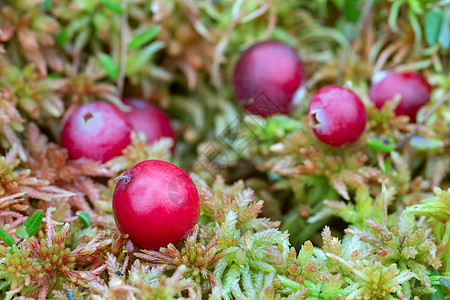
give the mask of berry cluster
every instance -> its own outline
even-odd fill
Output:
[[[121,154],[122,150],[130,144],[130,131],[143,132],[147,137],[147,143],[150,144],[159,139],[165,137],[169,137],[175,140],[175,136],[168,117],[159,108],[147,101],[134,98],[127,98],[122,101],[132,109],[127,112],[122,112],[113,105],[103,102],[92,102],[81,106],[72,113],[64,124],[61,134],[61,144],[68,150],[69,158],[76,159],[83,157],[104,162],[112,158]]]
[[[156,250],[170,243],[177,243],[185,237],[197,222],[199,215],[199,197],[195,185],[186,173],[171,163],[154,160],[139,162],[121,176],[115,189],[113,199],[113,207],[116,223],[120,231],[129,235],[134,244],[142,248]],[[126,98],[122,101],[133,109],[125,113],[110,104],[102,102],[94,102],[81,106],[70,115],[62,130],[61,143],[68,151],[70,158],[76,159],[85,157],[104,162],[121,154],[122,150],[129,144],[131,131],[142,132],[147,136],[147,142],[151,143],[163,137],[175,137],[168,118],[162,111],[149,102],[134,98]],[[304,94],[305,72],[301,59],[292,48],[282,43],[270,41],[256,44],[243,52],[235,68],[233,82],[236,97],[248,112],[266,117],[275,114],[289,114]],[[357,94],[350,90],[338,85],[331,85],[319,89],[313,96],[309,104],[308,113],[311,128],[319,140],[333,146],[339,146],[354,142],[363,134],[366,125],[367,117],[365,106]],[[406,115],[414,123],[418,110],[429,101],[431,88],[422,76],[414,73],[397,73],[390,70],[375,74],[370,91],[370,98],[379,109],[388,101],[398,101],[395,111],[396,115]]]
[[[252,46],[243,52],[235,68],[233,82],[236,97],[248,112],[266,117],[278,113],[287,114],[294,108],[302,94],[304,88],[305,78],[304,68],[300,58],[292,48],[282,43],[276,42],[263,42]],[[325,87],[316,92],[309,103],[308,114],[311,126],[318,139],[333,146],[339,146],[356,141],[364,131],[367,118],[366,110],[360,98],[353,92],[340,86],[333,85]],[[395,109],[396,115],[408,115],[411,121],[415,123],[418,110],[430,100],[431,88],[423,77],[415,73],[399,73],[392,71],[384,71],[374,74],[370,91],[370,99],[379,109],[389,100],[399,101]]]

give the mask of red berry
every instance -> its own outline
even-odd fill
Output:
[[[336,85],[332,85],[322,88],[316,92],[312,98],[309,105],[308,112],[313,130],[316,135],[321,141],[334,146],[338,146],[353,142],[358,139],[363,132],[365,128],[367,116],[364,105],[359,97],[352,91]]]
[[[84,157],[104,162],[109,160],[114,157],[120,155],[122,150],[129,145],[131,128],[123,113],[113,105],[103,102],[92,102],[81,106],[74,111],[69,117],[65,123],[61,135],[61,143],[68,151],[69,157],[73,159]]]
[[[133,108],[130,112],[125,112],[125,116],[135,132],[143,132],[147,137],[147,144],[150,144],[164,137],[170,137],[175,141],[175,136],[169,120],[165,113],[156,106],[150,102],[135,98],[126,98],[122,101]],[[172,150],[174,150],[173,146]]]
[[[280,42],[268,41],[256,44],[244,51],[238,61],[235,68],[233,82],[235,94],[239,102],[244,102],[244,108],[251,113],[266,117],[267,116],[280,113],[285,114],[289,113],[298,100],[302,97],[303,85],[305,81],[305,74],[303,65],[297,53],[289,46]]]
[[[372,79],[372,85],[370,89],[370,98],[375,103],[376,107],[380,109],[386,101],[391,100],[398,94],[402,97],[395,111],[396,115],[405,115],[410,117],[411,122],[415,122],[418,110],[430,100],[430,96],[431,88],[425,79],[417,73],[399,73],[392,71],[382,71],[375,74]]]
[[[121,232],[128,235],[134,244],[140,248],[156,250],[170,243],[176,244],[187,235],[197,222],[200,208],[198,192],[195,185],[190,178],[183,170],[168,162],[155,160],[148,160],[136,164],[122,175],[114,191],[113,198],[113,208],[116,224]]]

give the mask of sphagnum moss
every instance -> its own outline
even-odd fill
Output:
[[[392,0],[372,1],[276,1],[264,0],[230,1],[56,0],[6,1],[0,5],[0,239],[0,298],[5,299],[387,299],[448,299],[450,294],[450,234],[449,127],[449,6],[447,1]],[[173,162],[190,171],[200,195],[201,213],[198,223],[183,242],[153,251],[135,248],[117,229],[112,215],[111,198],[115,183],[113,179],[138,162],[149,159],[170,160],[171,139],[163,139],[148,146],[142,133],[131,133],[131,144],[117,157],[103,164],[89,159],[70,160],[59,142],[61,125],[78,106],[91,101],[107,101],[126,111],[122,96],[140,96],[157,104],[170,115],[177,135],[177,148]],[[302,58],[307,76],[305,94],[290,116],[276,115],[265,119],[246,114],[237,106],[232,91],[232,72],[243,49],[263,40],[278,40],[294,48]],[[367,113],[367,126],[356,143],[337,148],[322,144],[314,135],[306,114],[308,101],[317,90],[329,84],[340,84],[353,90],[363,100]],[[379,70],[413,71],[421,73],[432,86],[431,102],[419,111],[416,124],[404,116],[394,116],[395,100],[378,109],[370,102],[368,93],[372,75]],[[46,212],[42,224],[34,217],[39,208]],[[80,210],[91,216],[82,219]]]

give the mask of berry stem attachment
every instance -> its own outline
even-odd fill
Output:
[[[320,126],[321,124],[321,123],[318,119],[317,112],[314,112],[310,114],[310,124],[311,128],[316,128]]]
[[[130,177],[125,175],[122,175],[117,177],[113,180],[116,182],[117,182],[122,179],[126,182],[124,183],[129,183],[130,179],[131,179]]]
[[[421,121],[417,123],[416,123],[413,128],[409,133],[405,135],[405,137],[398,142],[395,147],[396,150],[400,148],[410,139],[416,134],[419,129],[443,103],[450,99],[450,91],[449,91],[434,104],[424,115]]]

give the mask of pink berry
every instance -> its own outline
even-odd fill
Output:
[[[284,114],[288,114],[302,96],[303,87],[305,80],[305,72],[302,62],[296,52],[289,46],[280,42],[270,41],[255,44],[243,52],[236,65],[233,79],[234,91],[238,101],[243,102],[245,108],[248,112],[266,117],[267,116],[280,113]]]
[[[148,160],[136,164],[122,175],[114,191],[113,198],[113,212],[118,229],[124,234],[128,234],[132,242],[137,246],[145,249],[156,250],[171,243],[175,244],[182,240],[190,231],[198,221],[200,205],[198,192],[195,185],[190,178],[183,170],[168,162],[156,160]]]
[[[401,96],[401,100],[395,110],[396,115],[405,115],[410,117],[411,122],[415,122],[418,110],[424,105],[429,102],[430,98],[431,88],[425,79],[421,75],[412,72],[404,73],[399,73],[392,71],[382,71],[375,74],[372,79],[372,85],[370,89],[370,98],[375,103],[376,107],[380,109],[384,105],[386,101],[391,100],[398,94]]]
[[[174,132],[171,126],[170,121],[166,114],[156,106],[150,102],[135,98],[126,98],[122,101],[133,108],[130,112],[125,112],[125,116],[135,132],[143,132],[147,137],[147,144],[150,144],[164,137],[170,137],[175,141],[175,137]],[[172,151],[175,150],[173,146]]]
[[[322,88],[316,92],[312,98],[309,105],[308,112],[312,127],[314,132],[318,138],[325,143],[335,146],[339,146],[356,141],[364,131],[367,117],[364,105],[359,97],[352,91],[337,85],[333,85]]]
[[[68,151],[69,157],[73,159],[84,157],[104,162],[116,156],[121,155],[121,151],[130,144],[130,137],[131,127],[127,121],[123,112],[112,105],[104,102],[92,102],[78,107],[69,117],[65,123],[61,135],[61,143]]]

